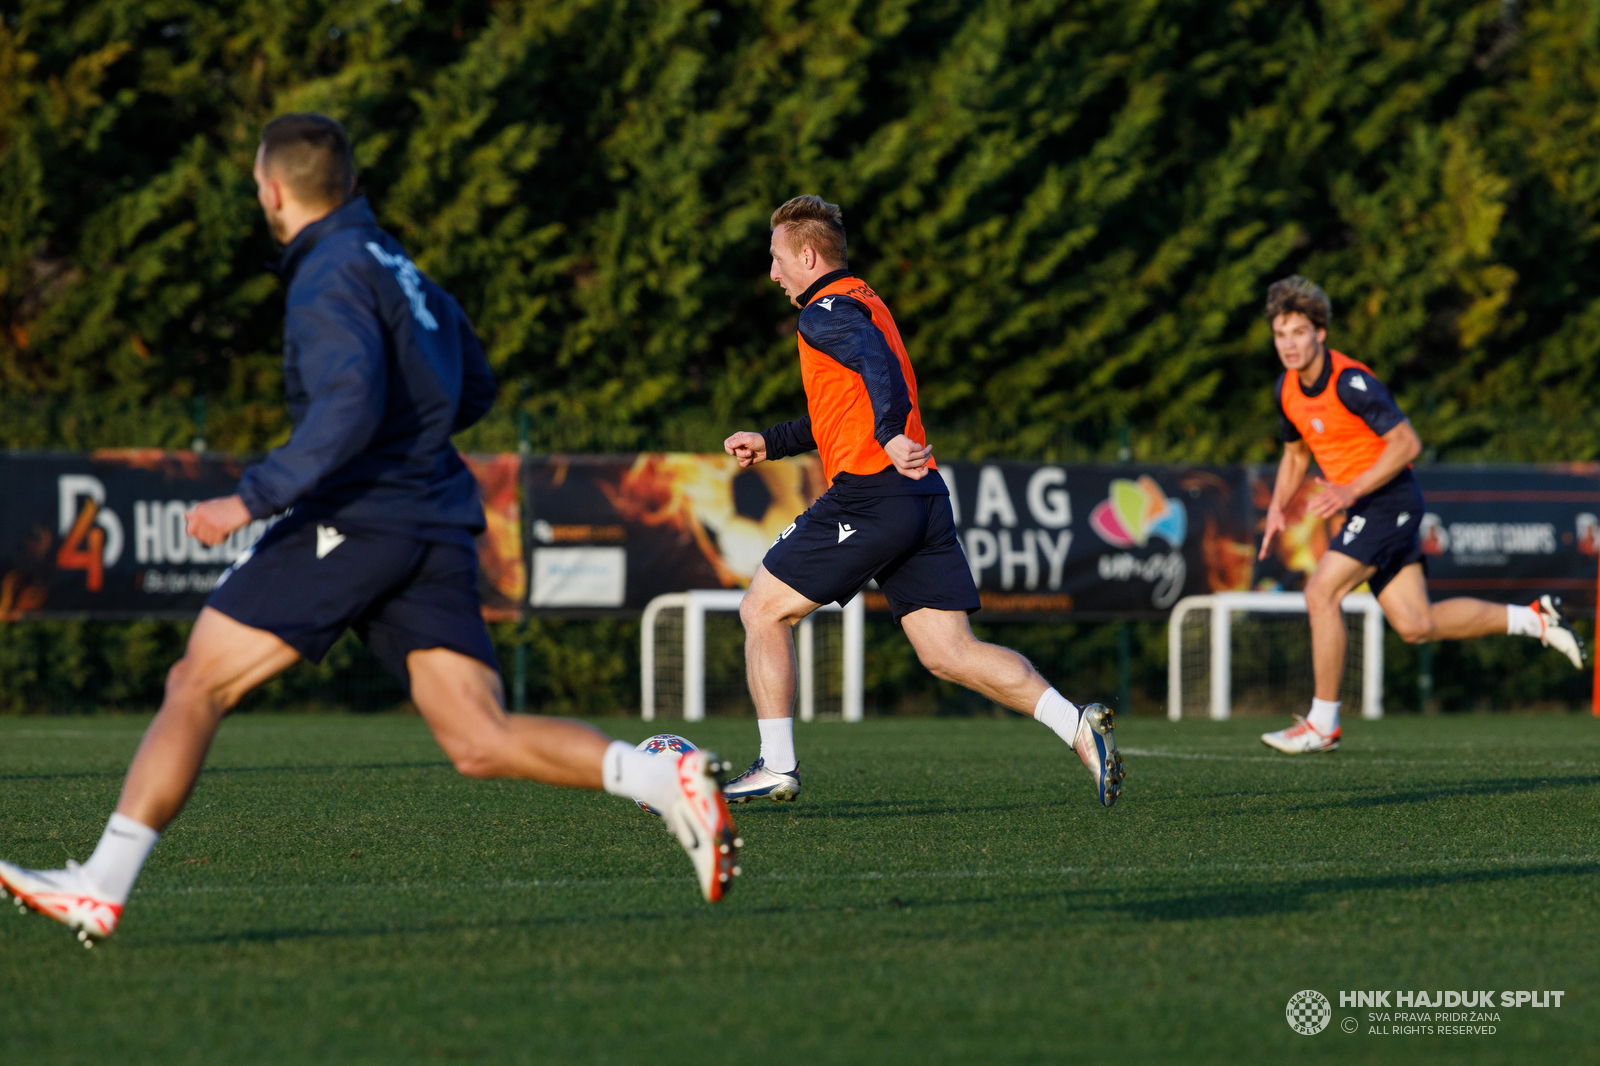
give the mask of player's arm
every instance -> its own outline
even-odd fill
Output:
[[[1280,436],[1285,445],[1265,523],[1258,560],[1265,560],[1276,535],[1287,528],[1285,512],[1304,480],[1312,457],[1309,448],[1295,424],[1288,418],[1282,407],[1282,396],[1287,377],[1286,371],[1274,386],[1274,403],[1278,413]]]
[[[811,415],[789,422],[781,422],[762,433],[752,433],[748,430],[741,430],[722,442],[722,450],[739,460],[739,466],[748,466],[771,459],[782,459],[787,456],[816,451],[817,443],[811,434]]]
[[[245,469],[236,497],[243,506],[241,525],[252,518],[264,518],[284,510],[312,491],[320,480],[339,469],[368,445],[382,420],[387,396],[387,359],[378,310],[370,287],[357,277],[331,278],[309,302],[291,306],[285,324],[286,342],[298,348],[298,366],[310,403],[287,443],[271,451],[262,462]],[[213,544],[233,530],[204,526],[194,535],[207,542],[202,532],[215,538]],[[200,513],[215,501],[208,501],[191,514],[191,531],[211,517]]]
[[[1384,385],[1368,374],[1356,369],[1348,369],[1341,373],[1336,384],[1340,401],[1385,441],[1385,449],[1368,469],[1346,484],[1336,486],[1323,480],[1324,491],[1311,501],[1309,508],[1313,513],[1326,518],[1348,508],[1357,499],[1379,489],[1401,473],[1422,452],[1420,440]]]
[[[825,306],[814,300],[800,315],[799,330],[808,344],[861,376],[874,414],[874,436],[897,470],[906,477],[918,480],[926,475],[932,447],[919,445],[904,434],[912,408],[909,392],[899,360],[872,322],[869,310],[856,301],[841,295]]]
[[[1258,559],[1265,559],[1275,536],[1287,528],[1285,512],[1304,480],[1311,460],[1311,453],[1308,445],[1296,435],[1294,439],[1286,440],[1264,526],[1263,537]]]
[[[1313,513],[1326,518],[1348,508],[1359,498],[1379,489],[1393,479],[1421,454],[1422,447],[1419,438],[1408,421],[1403,421],[1381,436],[1385,443],[1385,449],[1368,469],[1347,484],[1337,485],[1323,481],[1324,490],[1311,501],[1309,508]]]

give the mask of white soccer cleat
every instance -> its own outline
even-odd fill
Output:
[[[1566,656],[1576,668],[1582,669],[1585,664],[1585,654],[1582,641],[1567,623],[1559,610],[1560,600],[1547,594],[1530,606],[1538,615],[1542,624],[1541,642],[1544,646],[1553,648]]]
[[[731,765],[712,752],[697,749],[683,754],[678,762],[677,794],[663,813],[664,822],[676,836],[693,861],[704,897],[709,902],[719,902],[740,872],[736,859],[744,842],[738,837],[721,790],[719,776],[731,770]]]
[[[1125,776],[1122,760],[1113,736],[1114,712],[1099,703],[1087,705],[1081,709],[1078,727],[1074,735],[1074,747],[1093,777],[1096,785],[1099,802],[1105,807],[1111,807],[1120,795],[1122,781]]]
[[[1336,750],[1340,744],[1341,729],[1337,727],[1329,734],[1321,734],[1305,717],[1294,715],[1294,724],[1285,729],[1260,735],[1262,742],[1279,751],[1290,754],[1329,752]]]
[[[727,783],[723,788],[724,797],[733,802],[748,803],[751,799],[766,798],[779,802],[792,802],[802,790],[798,767],[787,773],[772,770],[765,765],[764,758],[758,758],[747,771]]]
[[[123,906],[105,899],[102,892],[88,881],[77,863],[69,860],[66,869],[45,871],[24,869],[0,860],[0,899],[9,894],[14,896],[19,910],[32,909],[73,929],[86,948],[91,948],[96,940],[108,938],[115,931]]]

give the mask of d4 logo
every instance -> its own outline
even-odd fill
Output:
[[[56,566],[61,571],[85,570],[87,590],[97,592],[103,588],[105,568],[114,565],[120,557],[124,541],[123,529],[118,516],[105,507],[105,488],[100,479],[87,475],[63,475],[58,478],[58,524],[62,542],[56,556]]]

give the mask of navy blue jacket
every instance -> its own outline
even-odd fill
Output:
[[[262,518],[288,510],[358,527],[466,543],[485,526],[476,480],[451,444],[451,435],[472,425],[491,408],[496,388],[480,342],[456,300],[416,269],[399,243],[379,229],[365,197],[352,200],[301,231],[287,246],[277,269],[288,288],[283,370],[292,430],[290,440],[244,471],[238,491],[253,517]]]

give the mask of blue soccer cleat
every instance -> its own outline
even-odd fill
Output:
[[[1084,706],[1080,712],[1080,720],[1074,739],[1074,747],[1095,780],[1099,801],[1103,807],[1111,807],[1120,795],[1121,784],[1125,776],[1122,759],[1113,736],[1114,712],[1099,703]]]

